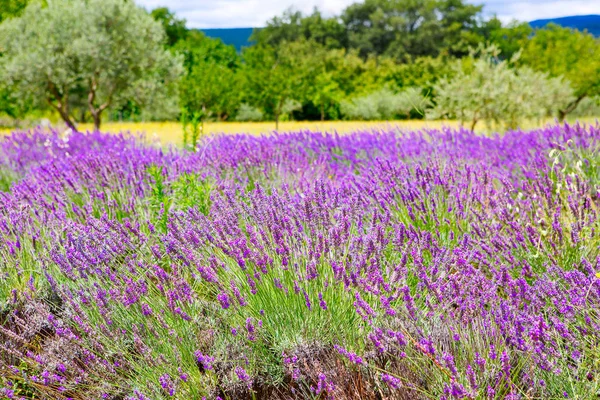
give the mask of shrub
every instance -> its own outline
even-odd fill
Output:
[[[257,107],[253,107],[246,103],[242,103],[236,115],[236,121],[245,122],[251,122],[249,121],[255,122],[263,120],[263,114]]]
[[[422,95],[421,90],[417,88],[409,88],[399,93],[395,93],[386,87],[364,96],[360,96],[348,101],[342,101],[341,106],[342,113],[347,119],[362,120],[389,120],[397,118],[398,116],[409,117],[413,110],[419,113],[423,113],[424,109],[429,106],[429,101],[426,97]]]

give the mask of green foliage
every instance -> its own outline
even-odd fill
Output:
[[[18,175],[11,169],[7,167],[2,165],[0,168],[0,192],[9,192],[13,182],[17,181]]]
[[[256,41],[259,45],[278,46],[284,42],[288,42],[304,40],[309,40],[331,49],[346,47],[347,42],[345,28],[336,18],[325,18],[318,9],[315,9],[311,15],[304,16],[300,11],[296,11],[291,8],[284,12],[281,17],[275,17],[267,22],[267,26],[259,30],[255,30],[251,38]]]
[[[320,119],[324,120],[326,116],[337,117],[337,110],[340,101],[346,94],[348,90],[348,84],[352,79],[352,62],[344,50],[331,50],[315,42],[298,42],[294,53],[299,55],[300,68],[304,71],[302,92],[305,95],[301,97],[304,103],[312,103],[319,111]]]
[[[488,42],[497,46],[500,51],[500,56],[506,59],[510,59],[519,52],[521,48],[527,41],[534,31],[527,22],[514,21],[504,26],[498,18],[494,17],[487,22],[482,29],[483,35]]]
[[[193,207],[205,215],[209,213],[212,202],[210,197],[212,189],[212,185],[209,181],[194,173],[184,173],[178,176],[176,180],[168,182],[166,170],[162,166],[152,165],[147,168],[148,185],[150,190],[148,201],[158,227],[166,232],[169,215],[174,209],[185,210]]]
[[[463,0],[446,1],[442,0],[367,0],[364,2],[352,4],[342,12],[341,18],[347,30],[349,47],[357,49],[363,57],[373,54],[381,55],[385,54],[400,60],[409,60],[413,57],[424,56],[436,56],[442,53],[457,55],[467,54],[469,47],[478,43],[481,39],[472,33],[477,25],[477,16],[483,7],[466,4]]]
[[[19,98],[30,99],[40,105],[46,103],[56,110],[68,126],[75,129],[72,101],[89,111],[96,127],[100,126],[102,112],[111,106],[116,107],[132,100],[142,107],[150,103],[160,103],[161,99],[168,95],[170,85],[180,74],[180,61],[163,48],[164,33],[162,27],[133,2],[116,0],[57,0],[49,3],[47,7],[42,7],[37,3],[29,4],[20,17],[8,20],[0,26],[0,46],[3,50],[3,56],[0,60],[0,74]]]
[[[213,62],[202,62],[195,65],[190,72],[182,79],[180,87],[180,94],[182,101],[184,107],[201,113],[204,119],[215,116],[217,120],[227,119],[229,115],[233,114],[239,103],[239,85],[237,81],[238,77],[233,70]]]
[[[201,112],[203,120],[214,117],[218,120],[226,120],[230,115],[234,114],[240,103],[240,80],[237,72],[240,62],[239,57],[232,46],[226,46],[219,40],[209,38],[196,31],[189,33],[185,41],[181,41],[175,46],[174,50],[183,56],[186,74],[181,80],[179,93],[181,100],[182,106],[192,112]]]
[[[281,78],[289,81],[279,83],[286,96],[280,96],[283,98],[279,112],[282,119],[286,117],[283,107],[288,99],[292,97],[302,104],[302,110],[295,111],[294,115],[303,118],[316,119],[339,118],[342,100],[379,90],[387,84],[393,84],[394,75],[398,65],[391,59],[386,57],[372,58],[366,61],[361,59],[356,52],[348,52],[342,49],[330,49],[316,42],[307,40],[301,40],[294,42],[285,42],[275,49],[271,49],[273,56],[277,58],[276,68],[281,72]],[[253,82],[254,93],[248,87],[245,97],[248,103],[255,105],[257,100],[269,88],[263,80],[261,85]],[[262,107],[268,116],[274,117],[273,107],[263,103]],[[256,80],[251,70],[246,68],[246,80]],[[275,79],[274,75],[267,79]],[[271,99],[278,97],[273,95]]]
[[[388,111],[385,93],[378,93],[374,93],[370,95],[358,97],[350,101],[343,101],[341,105],[341,113],[348,119],[353,120],[375,120],[388,119],[382,115],[384,112]]]
[[[422,89],[426,92],[432,92],[434,83],[435,84],[441,79],[452,75],[454,71],[452,67],[454,59],[446,57],[419,57],[413,61],[397,65],[391,72],[391,79],[395,85],[400,88],[409,87],[417,87]]]
[[[19,120],[25,119],[34,109],[32,99],[19,97],[14,93],[11,90],[5,82],[0,82],[0,114],[4,114],[16,121],[16,125],[19,126]]]
[[[192,173],[186,173],[179,176],[177,180],[172,185],[173,196],[175,205],[179,208],[185,210],[191,208],[195,208],[203,214],[208,215],[212,203],[210,198],[210,194],[212,190],[212,185],[208,181],[203,179],[200,175]]]
[[[293,113],[293,112],[298,111],[302,109],[302,104],[298,101],[294,99],[289,98],[284,101],[284,102],[281,109],[282,113],[282,116],[286,119],[292,119]]]
[[[188,33],[185,20],[177,18],[167,7],[161,7],[152,10],[151,15],[154,19],[162,24],[167,38],[167,44],[170,48],[187,37]]]
[[[469,121],[472,130],[480,120],[498,123],[502,122],[509,128],[515,128],[522,119],[529,118],[541,118],[557,114],[559,110],[573,99],[572,90],[567,82],[559,78],[550,78],[545,74],[526,68],[511,68],[515,61],[498,60],[498,47],[485,48],[481,46],[466,61],[456,63],[454,77],[442,79],[434,86],[435,106],[429,113],[429,118],[457,118],[462,122]]]
[[[146,170],[149,177],[150,193],[149,202],[154,214],[157,216],[158,227],[165,233],[167,230],[168,216],[172,203],[172,198],[168,195],[166,181],[163,167],[152,165]]]
[[[426,109],[431,106],[431,102],[428,97],[424,96],[421,89],[417,87],[409,87],[397,95],[394,105],[396,112],[409,118],[413,111],[421,115],[423,115]]]
[[[576,117],[587,117],[600,116],[600,94],[599,96],[589,97],[584,98],[579,104],[575,110],[568,115]]]
[[[28,4],[28,0],[0,0],[0,23],[5,20],[12,17],[19,16],[23,11]]]
[[[263,120],[263,113],[259,109],[252,106],[246,103],[242,103],[237,113],[236,117],[236,121],[245,122],[250,121],[254,122]]]
[[[275,119],[277,129],[286,99],[291,99],[302,85],[303,70],[296,68],[298,58],[291,47],[282,47],[278,49],[266,46],[255,46],[244,50],[243,57],[245,62],[243,70],[244,88],[244,98],[250,103],[258,106]]]
[[[347,7],[339,17],[324,18],[316,8],[312,14],[304,16],[301,12],[289,9],[280,17],[273,18],[264,29],[255,31],[252,38],[260,45],[278,46],[286,42],[304,40],[313,41],[330,49],[356,50],[365,59],[372,56],[388,55],[398,60],[406,61],[419,56],[436,56],[442,53],[461,56],[467,53],[469,46],[473,46],[482,40],[479,30],[478,16],[483,7],[467,4],[462,0],[369,0],[362,2],[357,2]]]
[[[600,41],[589,34],[553,26],[535,31],[525,22],[502,23],[498,18],[481,19],[481,7],[468,4],[463,0],[368,0],[350,5],[338,16],[326,17],[317,9],[306,15],[290,8],[267,23],[266,27],[252,33],[257,44],[238,54],[234,48],[190,28],[167,7],[156,8],[149,14],[130,1],[70,0],[32,2],[26,9],[26,0],[3,0],[0,9],[0,22],[9,17],[0,30],[0,112],[16,124],[52,109],[74,130],[76,123],[92,120],[99,127],[105,110],[111,119],[152,120],[187,119],[190,130],[193,116],[199,115],[202,123],[209,120],[255,121],[268,119],[277,121],[292,118],[304,120],[350,118],[368,119],[421,118],[427,105],[422,93],[439,105],[429,116],[458,118],[476,124],[480,119],[505,120],[506,126],[515,126],[521,118],[564,117],[581,107],[576,116],[598,114],[590,97],[600,95]],[[490,98],[506,93],[513,103],[484,101],[485,105],[468,97],[477,92],[483,100],[485,91],[477,89],[478,78],[473,75],[470,86],[461,87],[457,80],[455,91],[442,90],[462,70],[461,80],[476,70],[482,80],[489,71],[466,56],[468,49],[486,41],[499,50],[487,67],[506,61],[486,83],[499,82],[500,87],[487,91]],[[382,100],[386,89],[404,95]],[[193,128],[183,140],[189,146],[192,134]],[[535,95],[530,89],[535,84],[540,85]],[[501,74],[513,77],[504,82]],[[572,98],[568,82],[575,91]]]
[[[182,140],[184,148],[194,151],[196,151],[197,147],[198,141],[203,132],[204,128],[203,119],[203,114],[199,112],[190,113],[185,107],[181,113],[181,119],[183,134],[183,140]]]
[[[553,77],[564,77],[570,82],[575,92],[575,98],[560,109],[559,115],[561,119],[574,110],[585,97],[599,95],[600,91],[600,40],[589,34],[551,24],[546,28],[537,30],[532,38],[524,44],[523,51],[519,63],[530,67],[535,70],[547,73]]]
[[[399,116],[408,117],[412,111],[422,114],[425,108],[429,106],[430,102],[427,98],[423,96],[419,88],[408,88],[404,91],[400,93],[395,93],[386,87],[375,92],[362,96],[357,97],[350,101],[342,101],[342,113],[347,119],[364,120],[388,120],[396,118]]]

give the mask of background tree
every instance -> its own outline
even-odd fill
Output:
[[[477,24],[477,17],[482,7],[467,4],[462,0],[365,0],[364,2],[352,4],[342,12],[341,18],[348,33],[349,47],[357,49],[362,57],[374,54],[380,55],[385,54],[400,60],[409,60],[413,57],[422,56],[436,56],[443,51],[453,54],[461,55],[468,51],[468,46],[478,43],[478,37],[469,37],[468,32],[473,31]]]
[[[150,100],[156,100],[166,93],[169,84],[177,79],[181,71],[180,61],[163,48],[164,38],[163,28],[143,10],[130,1],[114,0],[54,0],[44,7],[36,3],[29,4],[21,16],[4,22],[0,27],[0,45],[4,53],[0,61],[0,69],[2,77],[19,97],[42,100],[55,109],[70,128],[76,129],[70,95],[84,91],[86,106],[93,119],[96,130],[100,127],[102,114],[109,106],[117,106],[133,100],[142,107]]]
[[[190,31],[185,40],[179,41],[173,50],[182,55],[185,74],[180,83],[180,92],[181,104],[190,114],[199,113],[203,121],[210,117],[214,117],[219,120],[224,120],[233,114],[240,104],[240,89],[241,85],[238,72],[240,65],[240,58],[233,46],[228,46],[218,39],[209,38],[199,31]]]
[[[305,108],[309,111],[303,113],[302,117],[310,116],[310,109],[316,110],[320,119],[324,121],[327,115],[336,115],[336,105],[344,94],[338,80],[340,69],[344,67],[345,50],[341,49],[329,49],[325,46],[312,40],[300,39],[294,42],[287,42],[280,46],[281,54],[284,55],[289,68],[294,70],[294,75],[297,80],[294,97],[297,102],[301,102],[303,107],[296,108],[295,113]]]
[[[185,19],[180,19],[175,16],[175,14],[165,7],[162,7],[151,10],[151,15],[155,20],[161,23],[165,32],[167,38],[166,45],[172,47],[180,41],[185,40],[188,35],[188,30],[186,27],[186,23]]]
[[[529,66],[535,70],[549,73],[553,77],[565,77],[571,84],[575,91],[575,98],[561,109],[558,116],[561,120],[574,110],[584,98],[600,94],[600,39],[596,38],[590,34],[551,24],[547,28],[536,30],[535,35],[525,43],[519,64]]]
[[[520,121],[527,118],[541,118],[555,113],[571,101],[572,91],[568,83],[560,79],[549,79],[547,74],[536,72],[528,68],[512,68],[514,60],[500,60],[497,47],[485,48],[481,45],[477,52],[465,61],[456,62],[454,77],[441,79],[434,87],[435,106],[428,112],[428,116],[433,119],[446,118],[456,118],[463,122],[470,121],[470,129],[473,130],[479,121],[504,123],[507,128],[516,128]],[[551,88],[550,92],[539,89],[541,88]]]
[[[244,84],[244,97],[250,104],[260,107],[263,111],[274,119],[278,130],[278,125],[286,100],[293,99],[302,83],[301,75],[303,71],[294,68],[298,63],[297,56],[288,45],[284,44],[277,49],[269,46],[254,46],[246,49],[243,54],[244,64],[243,74]]]
[[[26,115],[30,108],[31,107],[23,107],[23,101],[14,96],[6,82],[0,82],[0,114],[3,113],[18,122],[18,120]],[[0,23],[9,18],[17,16],[24,10],[27,4],[27,0],[0,0]],[[2,49],[0,46],[0,57],[2,54]]]
[[[2,113],[11,118],[17,127],[20,125],[20,121],[26,118],[29,113],[31,113],[34,109],[31,99],[25,98],[20,98],[13,93],[7,86],[0,82],[0,114]]]
[[[277,46],[284,42],[289,42],[303,40],[308,40],[317,43],[330,49],[335,48],[341,48],[347,46],[347,39],[345,27],[340,22],[337,18],[325,18],[318,9],[314,9],[312,14],[305,16],[299,11],[290,8],[284,12],[281,17],[277,16],[268,21],[266,27],[254,30],[251,39],[262,45]]]
[[[529,23],[520,21],[513,21],[507,24],[503,24],[498,18],[493,17],[481,26],[481,34],[487,42],[493,44],[499,49],[501,58],[506,59],[510,59],[521,50],[522,46],[524,46],[534,32]]]
[[[263,120],[263,114],[257,107],[253,107],[246,103],[242,103],[239,108],[236,115],[236,121],[245,122],[255,122]]]
[[[399,117],[408,118],[413,111],[423,114],[425,109],[431,104],[428,99],[422,95],[420,88],[409,88],[397,94],[388,87],[383,87],[377,91],[348,100],[342,101],[342,112],[345,118],[353,120],[393,120]]]
[[[234,71],[220,64],[213,62],[203,62],[195,65],[190,72],[182,79],[180,87],[181,105],[187,109],[190,113],[199,113],[203,121],[214,116],[217,120],[225,120],[234,112],[239,103],[239,94],[237,82],[237,76]]]
[[[410,87],[417,87],[422,89],[426,93],[431,94],[434,85],[441,79],[445,77],[451,77],[454,71],[453,66],[455,59],[444,56],[436,57],[421,57],[409,62],[400,64],[390,71],[390,77],[396,87],[400,89]]]

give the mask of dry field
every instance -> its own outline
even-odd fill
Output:
[[[280,132],[307,130],[314,132],[322,131],[344,133],[348,133],[361,130],[388,129],[392,127],[404,130],[436,129],[444,127],[456,128],[460,126],[459,121],[441,120],[404,120],[402,121],[289,121],[280,123]],[[145,133],[149,139],[158,138],[163,144],[180,144],[182,139],[182,128],[180,122],[108,122],[102,125],[102,131],[109,132],[120,132]],[[210,122],[205,124],[204,130],[206,134],[226,133],[230,134],[239,133],[245,133],[257,135],[275,132],[275,122]],[[545,121],[532,121],[524,124],[523,129],[531,129],[553,123],[552,119]],[[589,124],[594,124],[597,118],[588,118],[578,119],[568,119],[569,124],[578,121]],[[481,122],[475,130],[480,133],[490,132],[490,128]],[[80,124],[81,131],[93,130],[93,124]],[[7,128],[0,128],[0,134],[5,134],[12,131]],[[500,127],[491,127],[495,131],[503,131]]]

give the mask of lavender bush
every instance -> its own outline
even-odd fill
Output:
[[[328,399],[480,399],[593,398],[600,395],[600,263],[599,244],[600,126],[556,125],[528,132],[514,131],[500,136],[480,137],[467,130],[358,132],[341,136],[308,131],[259,137],[245,135],[202,138],[195,152],[166,149],[129,134],[77,133],[67,136],[39,131],[13,134],[0,142],[0,394],[6,398],[67,399]]]

